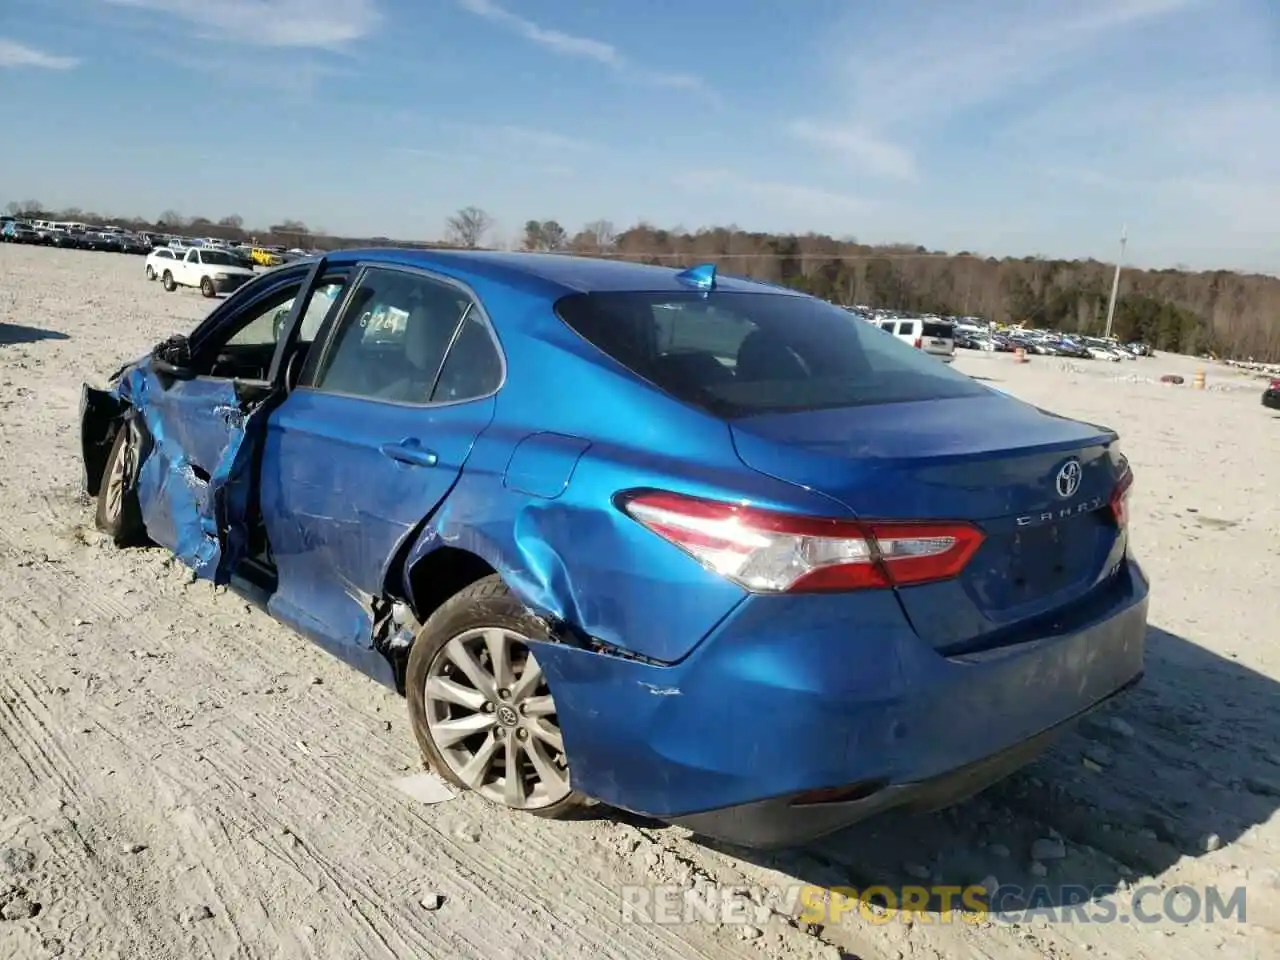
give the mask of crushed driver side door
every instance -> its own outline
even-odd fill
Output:
[[[250,534],[257,512],[256,465],[266,417],[282,395],[274,315],[290,298],[298,311],[322,261],[272,276],[247,285],[218,309],[189,338],[175,337],[157,346],[148,361],[131,368],[115,387],[119,398],[129,404],[125,427],[132,430],[140,446],[135,490],[149,537],[169,549],[200,578],[224,585],[250,549]]]

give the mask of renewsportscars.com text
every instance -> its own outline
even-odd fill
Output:
[[[1011,884],[989,891],[980,885],[883,886],[830,888],[800,884],[781,887],[712,887],[691,889],[675,885],[638,885],[623,887],[620,892],[622,922],[670,925],[709,923],[762,925],[773,913],[794,917],[804,923],[825,924],[853,921],[885,923],[909,916],[912,923],[1026,923],[1038,917],[1052,923],[1081,924],[1187,924],[1195,922],[1246,922],[1247,900],[1245,887],[1231,888],[1145,885],[1122,891],[1112,886],[1042,885],[1026,888]]]

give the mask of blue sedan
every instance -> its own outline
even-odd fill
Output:
[[[424,761],[446,779],[508,808],[554,818],[592,800],[683,825],[702,834],[761,848],[802,842],[891,807],[943,807],[1025,765],[1059,729],[1133,684],[1142,673],[1149,584],[1127,548],[1129,468],[1112,430],[1054,415],[987,388],[829,304],[774,285],[718,275],[711,265],[684,270],[563,256],[467,251],[351,250],[289,264],[260,275],[221,304],[188,336],[173,337],[83,396],[81,427],[86,489],[97,498],[97,525],[121,546],[157,543],[207,579],[233,588],[332,653],[404,693]]]

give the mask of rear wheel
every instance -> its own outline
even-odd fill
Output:
[[[140,441],[136,427],[126,421],[119,429],[108,458],[99,487],[95,519],[97,528],[111,537],[116,546],[135,546],[146,542],[146,533],[136,489],[136,481],[139,464]]]
[[[162,287],[168,292],[176,291],[177,285],[170,270],[165,270],[162,277]]]
[[[212,280],[208,277],[202,277],[200,284],[201,294],[207,298],[212,298],[217,294]]]
[[[557,720],[555,702],[529,641],[547,637],[542,626],[495,575],[479,581],[452,597],[428,619],[415,640],[407,663],[406,688],[412,726],[427,765],[452,783],[509,808],[549,818],[565,817],[584,803],[585,798],[571,788],[568,760]]]

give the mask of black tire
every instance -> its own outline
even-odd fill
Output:
[[[162,286],[166,292],[173,292],[176,290],[177,286],[170,271],[166,269],[163,274],[162,279]]]
[[[200,289],[203,296],[207,298],[212,298],[216,296],[216,290],[212,281],[209,277],[202,277],[200,284]]]
[[[547,638],[545,627],[510,592],[499,576],[492,575],[474,583],[453,596],[432,614],[419,631],[410,652],[406,669],[406,689],[411,725],[426,766],[462,790],[472,789],[453,770],[437,746],[430,729],[425,687],[433,666],[451,640],[480,628],[502,628],[532,639]],[[571,816],[590,801],[574,789],[562,798],[542,807],[507,807],[515,812],[529,813],[546,819],[561,819]]]
[[[151,264],[147,264],[145,268],[145,273],[147,281],[153,281],[157,278],[155,270]]]
[[[95,516],[95,524],[99,530],[111,537],[117,547],[142,546],[148,541],[136,490],[137,469],[139,462],[140,444],[136,429],[127,422],[121,425],[107,459],[99,486]]]

